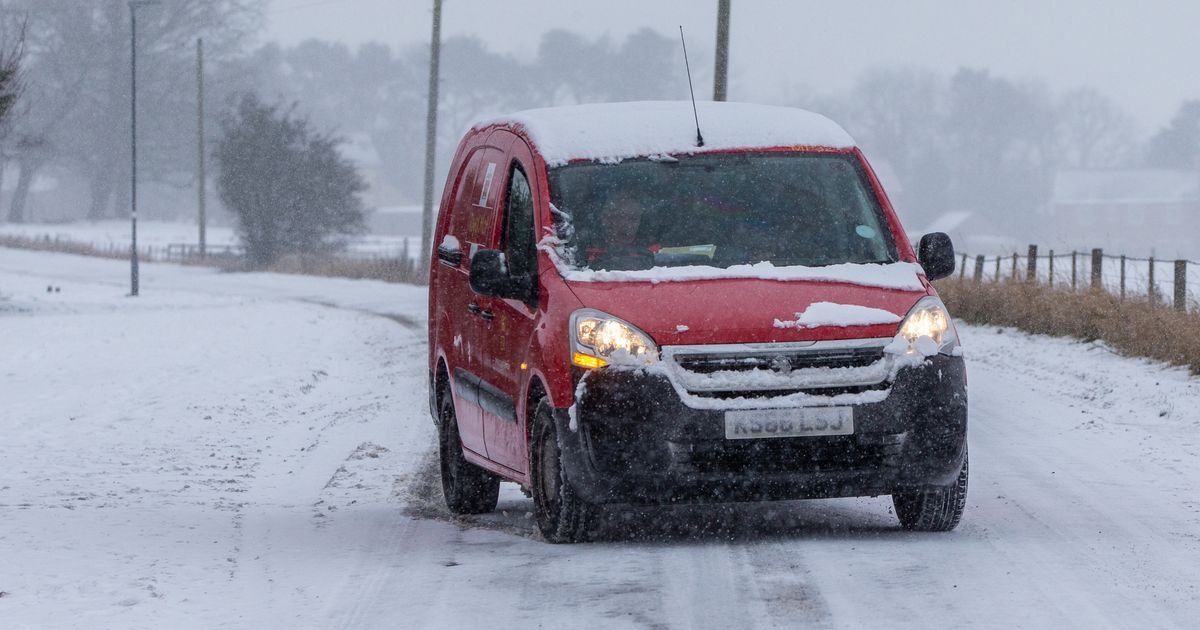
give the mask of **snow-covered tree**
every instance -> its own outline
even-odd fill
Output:
[[[269,265],[285,255],[299,255],[302,263],[310,257],[336,250],[344,244],[343,237],[364,230],[364,210],[360,194],[367,186],[352,164],[338,152],[339,139],[331,134],[312,130],[308,121],[276,106],[264,104],[255,95],[245,95],[235,110],[223,119],[221,139],[216,152],[218,168],[217,185],[222,202],[237,216],[239,233],[250,267],[259,268]]]

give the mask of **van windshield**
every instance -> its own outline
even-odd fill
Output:
[[[657,157],[627,160],[614,164],[591,162],[566,165],[549,170],[549,182],[561,255],[571,267],[596,270],[634,270],[691,265],[720,267],[767,262],[777,266],[822,266],[844,263],[884,263],[898,260],[897,250],[880,207],[856,158],[844,153],[721,153]]]

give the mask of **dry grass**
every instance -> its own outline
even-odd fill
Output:
[[[289,256],[281,259],[265,270],[271,272],[357,279],[371,279],[392,283],[425,284],[427,281],[424,268],[406,259],[398,258],[347,258],[335,256],[316,258],[303,258],[296,256]]]
[[[1153,303],[1144,297],[1121,300],[1118,296],[1101,291],[1073,292],[1069,289],[1019,282],[976,282],[950,279],[937,282],[937,289],[953,315],[969,323],[1013,327],[1030,333],[1072,337],[1089,341],[1098,340],[1127,355],[1149,358],[1188,368],[1194,374],[1200,375],[1200,312],[1184,313],[1161,303]]]
[[[128,247],[116,247],[111,245],[100,247],[91,244],[46,237],[30,237],[15,235],[0,235],[0,247],[41,251],[49,251],[115,259],[127,259],[131,255]]]

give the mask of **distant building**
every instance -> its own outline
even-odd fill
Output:
[[[373,234],[399,236],[417,236],[421,235],[422,219],[422,206],[385,206],[376,208],[368,217],[368,224],[369,232]]]
[[[383,162],[370,135],[362,132],[344,135],[344,141],[338,146],[341,155],[352,162],[368,186],[362,197],[365,205],[369,208],[379,208],[398,205],[405,200],[390,182],[383,168]]]
[[[1143,170],[1083,170],[1061,171],[1056,176],[1049,211],[1048,230],[1065,246],[1080,249],[1100,247],[1112,253],[1143,256],[1152,254],[1164,258],[1200,256],[1200,171]]]

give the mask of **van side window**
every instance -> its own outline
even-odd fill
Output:
[[[448,233],[463,241],[467,239],[469,231],[468,226],[472,208],[472,197],[475,193],[475,186],[480,163],[486,151],[476,150],[464,167],[456,189],[452,208]],[[467,246],[464,241],[463,246]]]
[[[502,248],[505,253],[511,276],[525,275],[532,276],[536,269],[535,236],[533,214],[533,201],[529,183],[519,164],[514,161],[506,197],[504,230]]]

